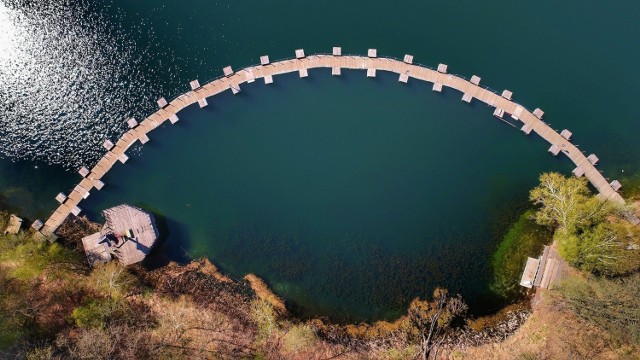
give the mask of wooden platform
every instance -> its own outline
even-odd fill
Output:
[[[5,234],[17,234],[20,230],[22,226],[23,222],[23,219],[22,219],[17,216],[12,214],[9,219],[8,225],[4,231]]]
[[[82,239],[84,249],[91,267],[100,262],[108,261],[113,257],[117,258],[124,265],[128,265],[142,261],[150,252],[159,236],[155,220],[152,215],[138,208],[128,205],[121,205],[102,211],[106,221],[101,231],[86,237]]]
[[[557,251],[556,245],[552,244],[551,246],[544,246],[543,253],[538,259],[528,258],[521,280],[520,285],[529,288],[535,287],[545,289],[551,289],[559,284],[563,277],[566,270],[566,264]]]
[[[302,52],[296,51],[296,58],[271,63],[266,55],[260,58],[260,65],[251,66],[236,72],[229,67],[225,68],[223,77],[201,85],[196,91],[191,90],[168,102],[163,98],[158,100],[159,110],[144,119],[134,128],[124,133],[113,146],[109,148],[103,157],[84,177],[80,183],[84,193],[74,191],[70,193],[67,200],[57,208],[44,225],[41,231],[46,235],[54,232],[84,197],[85,192],[90,192],[94,186],[118,161],[125,152],[137,141],[147,141],[148,133],[170,119],[172,123],[177,121],[177,113],[196,102],[202,107],[207,105],[206,98],[214,96],[236,86],[262,78],[266,84],[271,84],[275,75],[319,68],[331,69],[332,75],[339,75],[341,69],[366,70],[368,76],[375,76],[376,71],[392,72],[399,76],[403,74],[414,79],[432,83],[434,91],[441,92],[445,86],[465,94],[465,99],[473,98],[496,109],[495,116],[501,116],[505,112],[521,122],[526,133],[534,132],[550,144],[560,149],[579,169],[580,176],[584,175],[599,193],[599,197],[619,203],[624,203],[623,199],[616,191],[620,186],[618,181],[609,182],[604,177],[578,148],[569,141],[571,134],[567,129],[561,135],[541,120],[542,114],[541,110],[534,114],[522,106],[512,101],[512,92],[505,89],[500,95],[479,85],[480,77],[472,77],[473,82],[447,73],[448,69],[445,64],[441,64],[435,69],[413,64],[413,57],[398,60],[391,58],[377,57],[377,50],[371,48],[365,56],[342,56],[342,48],[334,48],[332,55],[306,55]]]
[[[529,257],[525,266],[525,269],[522,276],[521,280],[520,285],[529,288],[533,288],[533,284],[539,267],[540,260]]]

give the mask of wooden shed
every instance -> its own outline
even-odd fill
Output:
[[[142,261],[150,252],[159,236],[154,216],[139,208],[124,204],[102,211],[106,221],[101,231],[86,237],[82,239],[84,249],[89,263],[92,267],[97,263],[107,262],[114,258],[118,259],[123,265],[128,265]]]

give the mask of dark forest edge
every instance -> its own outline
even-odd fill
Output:
[[[184,265],[172,264],[150,271],[140,266],[123,267],[113,262],[89,270],[79,245],[80,239],[95,230],[95,224],[74,217],[60,229],[61,242],[53,243],[35,241],[29,232],[0,236],[0,352],[0,356],[36,359],[69,358],[295,358],[313,359],[346,358],[437,358],[447,355],[456,358],[482,358],[484,350],[509,337],[526,321],[531,311],[527,301],[508,306],[494,316],[472,319],[463,300],[445,289],[436,289],[430,299],[412,301],[405,315],[393,322],[379,321],[372,324],[336,324],[323,319],[302,320],[290,314],[282,301],[257,277],[250,275],[240,281],[228,278],[206,259]],[[495,279],[492,289],[506,298],[528,299],[532,296],[517,285],[526,256],[537,256],[543,244],[557,241],[562,256],[577,269],[559,290],[548,291],[542,305],[534,307],[532,318],[544,319],[545,314],[560,313],[567,322],[597,327],[597,335],[589,333],[590,339],[610,339],[614,343],[592,358],[612,351],[617,356],[631,358],[638,345],[640,330],[640,274],[639,228],[628,221],[639,212],[637,202],[623,209],[595,200],[584,180],[575,178],[567,179],[558,174],[543,174],[540,185],[531,191],[531,199],[537,208],[524,213],[507,233],[493,257]],[[522,346],[503,356],[539,357],[541,351]],[[582,338],[573,336],[573,345],[553,356],[575,356]],[[528,321],[514,338],[532,331]],[[5,228],[8,213],[1,213],[0,230]]]

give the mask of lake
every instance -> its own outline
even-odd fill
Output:
[[[108,185],[81,205],[94,220],[103,208],[125,202],[146,208],[161,217],[166,236],[156,261],[207,256],[236,278],[252,271],[262,277],[302,315],[354,321],[397,318],[414,296],[428,296],[437,285],[462,294],[476,313],[493,310],[499,303],[489,290],[491,254],[509,224],[527,204],[527,194],[541,172],[558,171],[569,175],[573,165],[566,159],[551,157],[543,140],[526,135],[491,116],[492,110],[479,102],[461,103],[459,93],[446,88],[442,94],[432,92],[429,84],[413,80],[401,85],[395,76],[380,71],[375,79],[368,79],[363,71],[346,71],[334,78],[327,69],[310,71],[309,78],[299,79],[297,74],[277,76],[273,85],[246,84],[238,96],[228,92],[210,99],[205,110],[193,106],[180,113],[181,122],[154,130],[149,144],[133,149],[130,162],[115,167],[104,179]],[[515,100],[530,108],[542,107],[546,121],[558,130],[571,129],[575,143],[599,156],[604,176],[621,179],[638,173],[640,123],[633,108],[640,76],[634,69],[640,54],[633,41],[640,33],[636,22],[640,4],[626,3],[617,7],[594,1],[554,4],[405,2],[402,6],[385,2],[322,4],[309,2],[241,3],[189,1],[179,3],[159,1],[74,3],[67,10],[49,6],[30,21],[17,16],[27,5],[5,3],[2,13],[17,30],[41,23],[56,28],[56,21],[79,18],[77,28],[82,57],[73,52],[74,40],[41,39],[71,63],[59,70],[56,58],[33,43],[39,31],[13,31],[26,39],[14,48],[32,50],[34,59],[45,65],[43,92],[27,88],[21,80],[33,70],[13,58],[1,57],[0,67],[11,80],[1,86],[4,101],[0,148],[6,156],[0,163],[0,202],[31,217],[44,217],[55,207],[54,194],[71,189],[80,177],[67,170],[96,161],[104,138],[115,139],[125,129],[124,118],[148,116],[160,95],[170,98],[188,90],[188,81],[198,78],[202,83],[221,74],[222,66],[231,65],[236,69],[259,62],[259,56],[269,54],[272,61],[292,56],[298,47],[307,53],[330,52],[332,46],[343,46],[343,54],[365,54],[368,47],[377,48],[379,56],[413,55],[416,62],[433,66],[447,62],[451,73],[482,76],[482,83],[497,90],[512,89]],[[102,62],[86,61],[108,53]]]

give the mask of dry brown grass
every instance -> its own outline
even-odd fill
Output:
[[[257,276],[253,274],[248,274],[243,278],[248,281],[251,287],[255,293],[259,298],[268,302],[274,309],[278,314],[282,315],[286,315],[287,311],[286,306],[284,300],[271,291],[267,285],[262,279]]]
[[[587,323],[579,318],[573,313],[567,310],[547,293],[539,291],[537,303],[532,314],[520,329],[505,341],[481,346],[453,351],[446,356],[451,359],[580,359],[638,359],[638,349],[627,345],[623,345],[613,339],[603,329]]]

